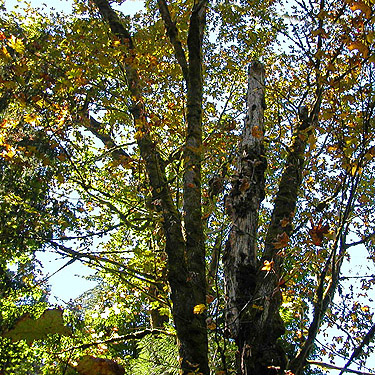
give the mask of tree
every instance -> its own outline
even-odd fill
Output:
[[[47,148],[34,156],[54,167],[55,195],[79,194],[79,202],[68,212],[61,206],[58,214],[66,212],[66,218],[53,227],[40,244],[101,269],[102,277],[116,290],[117,281],[142,291],[145,305],[151,306],[154,329],[146,331],[160,333],[170,311],[178,342],[181,374],[210,374],[210,368],[230,374],[226,349],[233,340],[237,347],[235,371],[239,374],[301,374],[308,371],[309,360],[323,354],[323,348],[315,344],[320,327],[334,324],[334,315],[348,337],[336,336],[337,352],[348,357],[346,367],[363,355],[374,336],[372,313],[363,298],[348,308],[345,300],[335,301],[335,294],[345,295],[342,268],[355,245],[365,245],[370,260],[374,260],[372,212],[373,196],[374,119],[373,66],[374,19],[371,1],[297,1],[285,15],[277,2],[184,1],[168,4],[165,0],[145,2],[145,11],[131,18],[123,15],[107,0],[85,3],[78,0],[70,17],[53,14],[45,18],[34,10],[27,16],[18,15],[17,24],[6,14],[2,17],[1,130],[4,163],[22,160],[35,150],[12,135],[15,127],[40,133]],[[361,294],[373,288],[373,275],[364,275]],[[86,358],[76,369],[80,374],[94,360]],[[221,365],[209,352],[213,346],[221,353]],[[78,250],[68,246],[67,241],[76,241]],[[100,246],[92,238],[105,236]],[[348,309],[356,318],[348,321]]]

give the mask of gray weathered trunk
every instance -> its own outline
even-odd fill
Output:
[[[264,146],[263,141],[264,127],[263,114],[265,106],[264,95],[264,66],[258,62],[253,62],[249,68],[248,79],[247,108],[247,114],[238,156],[238,173],[233,182],[233,187],[226,201],[226,206],[232,221],[232,228],[224,257],[225,283],[227,302],[227,310],[226,317],[227,327],[232,338],[237,338],[239,333],[241,317],[241,311],[251,298],[255,284],[255,278],[257,266],[257,238],[258,220],[260,204],[264,197],[264,173],[266,166],[266,160],[264,156]]]
[[[239,375],[262,375],[283,374],[286,367],[286,356],[278,341],[284,331],[284,325],[279,313],[282,298],[279,285],[283,264],[283,252],[279,250],[287,244],[292,231],[292,220],[302,179],[302,174],[307,137],[310,131],[311,117],[304,106],[300,111],[300,121],[295,131],[274,202],[274,206],[261,255],[257,248],[257,236],[260,205],[264,197],[264,174],[266,167],[266,160],[263,141],[264,127],[263,123],[264,97],[264,67],[258,62],[252,62],[249,71],[248,93],[247,100],[248,112],[239,152],[238,174],[233,182],[233,186],[226,203],[232,222],[232,229],[227,243],[224,261],[227,308],[226,319],[228,332],[238,346],[237,371]]]

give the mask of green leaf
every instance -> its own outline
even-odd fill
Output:
[[[40,318],[36,319],[31,318],[28,313],[23,315],[16,323],[14,327],[2,336],[9,338],[13,341],[25,340],[30,345],[34,341],[44,339],[50,334],[59,334],[67,336],[71,335],[71,330],[64,325],[63,312],[61,309],[49,309],[44,312]]]

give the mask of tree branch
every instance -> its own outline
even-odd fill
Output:
[[[83,123],[84,127],[88,130],[100,140],[101,140],[106,147],[111,150],[112,157],[117,160],[121,161],[121,163],[128,167],[128,163],[131,158],[121,147],[117,145],[111,137],[103,132],[103,124],[98,121],[91,116],[90,115],[88,119],[84,119]]]
[[[309,361],[311,360],[307,361],[309,365],[312,365],[320,367],[327,369],[340,370],[342,370],[341,374],[345,372],[361,375],[374,375],[374,372],[364,372],[356,370],[347,369],[330,364],[322,362],[316,361]]]
[[[166,0],[158,0],[158,5],[160,13],[165,25],[166,33],[170,40],[174,48],[175,54],[176,59],[180,66],[182,70],[183,76],[186,82],[188,82],[188,65],[186,57],[185,52],[180,41],[178,37],[178,30],[175,23],[172,19],[167,5]]]
[[[176,335],[162,330],[156,329],[146,329],[144,330],[131,333],[112,338],[105,340],[94,342],[78,345],[65,350],[59,353],[60,354],[71,351],[75,350],[80,349],[84,350],[90,347],[99,345],[104,344],[114,343],[123,341],[132,340],[137,340],[141,339],[147,335],[151,334],[154,335],[161,335],[159,334],[170,336],[174,336]]]
[[[341,375],[345,372],[351,372],[347,370],[349,369],[348,368],[353,361],[354,360],[359,357],[359,356],[362,352],[363,348],[371,342],[374,337],[375,333],[375,324],[373,324],[373,325],[366,334],[359,345],[355,348],[347,363],[346,363],[344,367],[341,371],[339,375]]]
[[[68,255],[76,259],[82,260],[83,259],[89,259],[85,262],[92,265],[95,264],[99,264],[101,268],[107,269],[100,263],[107,263],[115,266],[119,268],[118,272],[125,273],[140,280],[149,283],[158,284],[151,278],[152,276],[143,272],[135,270],[122,263],[113,260],[108,258],[104,258],[97,255],[91,255],[93,254],[79,252],[65,246],[57,243],[53,241],[47,241],[51,246],[60,251],[60,254]],[[115,272],[117,270],[111,269],[111,272]]]

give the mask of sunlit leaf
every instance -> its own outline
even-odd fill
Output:
[[[208,307],[204,304],[199,304],[195,306],[194,305],[193,313],[196,314],[202,314],[207,308]]]
[[[25,340],[29,344],[36,340],[44,339],[50,334],[58,334],[66,336],[71,335],[71,329],[66,326],[63,319],[63,311],[60,309],[51,309],[45,311],[40,318],[36,319],[31,318],[29,314],[26,314],[17,321],[14,327],[2,336],[10,338],[14,341]]]
[[[271,261],[265,260],[262,268],[261,269],[262,271],[266,271],[269,272],[273,270],[274,265],[274,261]]]
[[[100,358],[96,358],[92,356],[86,355],[79,360],[78,364],[75,368],[80,375],[124,375],[125,371],[123,367],[118,364],[114,361],[108,359]]]

